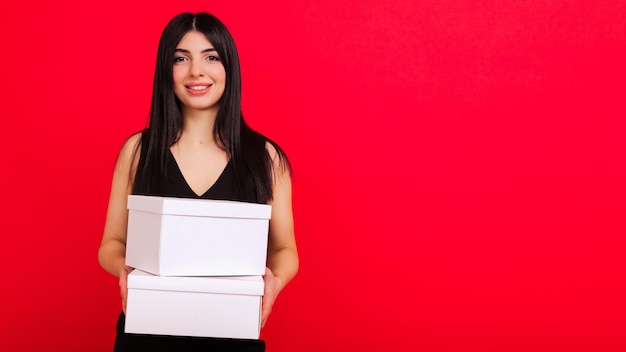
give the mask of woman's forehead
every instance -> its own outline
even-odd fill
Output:
[[[190,51],[203,51],[207,49],[214,49],[214,47],[210,41],[206,37],[203,33],[194,30],[188,32],[184,35],[176,46],[177,49],[184,49]]]

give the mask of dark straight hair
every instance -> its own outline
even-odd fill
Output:
[[[265,203],[273,198],[272,189],[275,173],[287,169],[292,170],[284,151],[274,142],[249,127],[245,121],[241,109],[241,79],[239,59],[234,41],[230,33],[223,23],[213,15],[202,13],[183,13],[173,18],[164,29],[159,43],[157,57],[149,122],[148,128],[143,131],[140,146],[141,150],[133,185],[133,194],[161,195],[165,181],[169,149],[179,139],[182,126],[182,116],[180,104],[173,91],[173,67],[176,47],[185,34],[191,31],[196,31],[203,34],[216,50],[224,67],[226,75],[225,89],[220,101],[213,132],[216,141],[219,147],[226,151],[232,164],[237,191],[242,199],[246,193],[254,191],[257,202]],[[266,148],[266,143],[270,143],[276,150],[281,170],[274,170],[274,163]]]

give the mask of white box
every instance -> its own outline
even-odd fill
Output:
[[[129,195],[128,200],[129,217],[126,250],[126,265],[157,275],[168,276],[218,276],[261,275],[265,274],[269,221],[271,214],[271,206],[263,204],[227,201]]]
[[[264,292],[264,284],[262,276],[215,277],[169,277],[152,275],[135,269],[128,277],[128,290],[125,329],[125,333],[134,333],[166,335],[258,339],[260,332],[260,320],[262,296]]]

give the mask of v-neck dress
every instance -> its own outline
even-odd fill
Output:
[[[212,186],[201,195],[196,194],[191,188],[184,177],[171,151],[168,154],[168,158],[166,166],[166,181],[164,187],[163,196],[170,197],[193,198],[202,199],[233,200],[251,202],[257,202],[253,180],[247,180],[247,191],[243,197],[239,196],[236,190],[234,182],[233,167],[231,161],[229,161],[218,178]]]
[[[188,337],[134,334],[128,334],[124,333],[125,316],[122,311],[119,317],[116,330],[117,334],[114,348],[114,352],[139,351],[223,351],[258,352],[265,351],[265,343],[261,340],[232,339]],[[166,163],[166,179],[162,196],[185,198],[231,200],[257,202],[256,195],[252,180],[248,180],[248,191],[243,197],[239,196],[235,188],[232,163],[229,161],[215,183],[203,195],[197,195],[188,185],[171,152]]]

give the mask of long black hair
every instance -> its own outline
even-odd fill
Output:
[[[213,132],[217,145],[227,152],[234,171],[235,185],[241,197],[252,190],[256,195],[256,201],[264,203],[272,199],[272,186],[276,172],[281,172],[286,168],[291,171],[290,164],[283,150],[275,143],[248,126],[241,111],[241,79],[239,59],[234,40],[225,25],[213,15],[201,12],[196,14],[184,13],[173,18],[164,29],[159,44],[158,49],[150,114],[149,125],[143,132],[140,144],[141,151],[133,186],[133,194],[160,195],[165,181],[169,149],[179,139],[182,126],[182,116],[180,104],[173,91],[173,67],[176,47],[185,34],[191,31],[202,33],[217,51],[225,70],[226,76],[225,89],[220,101]],[[270,143],[275,149],[281,170],[274,170],[274,163],[266,148],[266,143]]]

